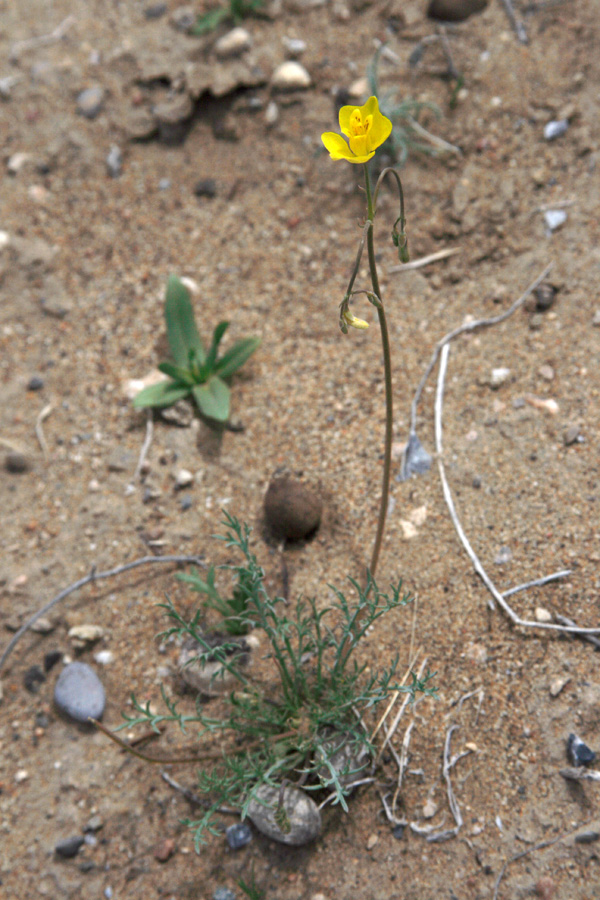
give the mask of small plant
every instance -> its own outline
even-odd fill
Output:
[[[370,93],[378,98],[381,111],[393,123],[389,143],[389,152],[396,165],[403,166],[410,152],[423,153],[427,155],[439,155],[445,153],[461,154],[460,149],[428,131],[418,119],[425,112],[430,112],[438,121],[443,116],[437,104],[429,102],[422,102],[409,98],[398,101],[394,91],[382,92],[380,87],[379,72],[379,63],[384,44],[381,45],[376,51],[367,69],[367,77]]]
[[[253,15],[257,15],[263,6],[263,0],[229,0],[228,5],[212,9],[199,17],[190,32],[195,35],[201,35],[216,29],[222,22],[227,21],[237,25],[245,19]]]
[[[365,588],[350,578],[359,600],[351,605],[341,591],[332,588],[336,601],[320,611],[314,599],[304,602],[299,599],[290,610],[281,598],[271,599],[264,585],[265,575],[249,545],[250,528],[225,512],[226,533],[219,539],[242,554],[243,562],[234,568],[246,593],[247,615],[239,618],[246,626],[259,628],[268,640],[267,656],[278,685],[253,683],[249,673],[238,668],[227,643],[215,648],[203,637],[198,614],[190,621],[185,621],[169,600],[164,606],[174,624],[163,636],[191,636],[203,648],[197,658],[199,663],[219,661],[240,687],[230,695],[226,714],[222,718],[206,715],[198,703],[194,714],[180,714],[175,703],[163,694],[169,713],[157,714],[133,699],[137,716],[125,716],[128,727],[143,723],[156,729],[161,722],[176,721],[187,731],[193,723],[198,723],[200,746],[207,747],[207,737],[213,750],[213,768],[203,768],[199,774],[199,792],[207,797],[206,811],[200,819],[188,822],[195,830],[196,844],[203,842],[206,830],[213,831],[215,814],[222,805],[239,807],[243,816],[260,785],[280,786],[282,782],[301,783],[304,791],[324,791],[333,794],[333,801],[347,810],[348,778],[352,770],[339,771],[331,761],[337,746],[330,741],[332,732],[343,735],[357,758],[364,749],[372,756],[373,748],[361,717],[395,690],[415,696],[419,691],[432,696],[436,689],[428,686],[430,675],[402,686],[395,683],[398,658],[379,674],[354,659],[354,650],[367,629],[384,614],[407,604],[411,598],[401,593],[401,583],[391,588],[390,593],[381,592],[370,576]]]
[[[197,328],[189,293],[184,284],[175,276],[170,276],[167,285],[165,308],[165,316],[168,340],[173,361],[161,363],[157,368],[171,379],[147,387],[138,393],[133,402],[134,407],[167,407],[190,394],[201,413],[209,419],[224,422],[228,420],[230,409],[230,389],[226,382],[248,359],[260,345],[260,338],[247,338],[239,341],[218,358],[219,345],[229,325],[228,321],[221,321],[215,328],[210,346],[207,352]]]
[[[266,892],[257,885],[255,878],[254,871],[252,869],[249,882],[241,877],[238,880],[237,884],[249,900],[265,900],[266,896]]]
[[[250,627],[249,596],[255,588],[254,584],[248,581],[248,577],[244,571],[238,569],[238,581],[230,597],[223,598],[215,584],[215,568],[210,566],[205,582],[196,569],[192,568],[190,573],[180,573],[176,576],[178,580],[189,583],[192,589],[207,596],[206,597],[205,605],[220,613],[223,618],[223,625],[226,631],[233,635],[242,635],[247,633]],[[230,568],[225,566],[221,568]]]

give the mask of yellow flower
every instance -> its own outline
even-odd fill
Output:
[[[348,139],[348,144],[340,134],[330,132],[322,134],[321,138],[332,159],[345,159],[352,163],[365,163],[374,156],[376,150],[389,136],[392,130],[392,122],[379,111],[378,102],[376,96],[371,96],[363,106],[343,106],[339,113],[339,125],[342,132]]]
[[[365,321],[355,316],[351,313],[349,309],[345,309],[341,314],[341,321],[347,325],[357,329],[363,330],[368,328],[369,324]]]

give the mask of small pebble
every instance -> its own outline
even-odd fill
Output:
[[[89,665],[79,662],[73,662],[65,667],[61,673],[56,683],[54,695],[55,703],[62,712],[79,722],[87,722],[88,718],[101,719],[104,711],[106,699],[103,686],[95,672]]]
[[[100,830],[104,827],[104,822],[102,818],[99,814],[94,814],[88,821],[85,826],[84,830],[87,832],[96,832]]]
[[[77,98],[77,109],[80,114],[89,119],[93,119],[98,115],[102,108],[104,101],[104,91],[102,87],[98,86],[94,86],[81,92]]]
[[[554,303],[557,291],[555,287],[547,282],[544,282],[535,289],[534,294],[536,302],[536,309],[539,311],[546,311],[551,308]]]
[[[175,486],[177,490],[179,490],[189,486],[193,483],[194,479],[193,473],[186,469],[179,469],[175,474]]]
[[[214,891],[213,896],[213,900],[236,900],[236,896],[234,892],[228,888],[224,887],[219,887]]]
[[[271,85],[273,89],[284,91],[291,91],[309,88],[311,84],[311,79],[307,70],[299,62],[290,60],[283,63],[275,69],[271,79]]]
[[[571,680],[569,676],[565,677],[560,676],[554,679],[551,683],[549,689],[550,696],[554,698],[557,697]]]
[[[84,843],[84,837],[77,835],[62,840],[57,843],[54,848],[56,855],[62,857],[60,858],[69,859],[75,857]]]
[[[556,884],[550,876],[542,876],[537,882],[535,888],[536,895],[542,900],[552,900],[555,894]]]
[[[103,626],[87,623],[75,626],[69,629],[68,636],[76,649],[83,649],[87,644],[96,642],[104,636],[105,632]]]
[[[544,623],[549,623],[553,621],[552,613],[545,609],[541,607],[536,607],[535,612],[535,617],[537,622]]]
[[[27,691],[33,694],[38,692],[41,686],[46,680],[45,674],[37,664],[28,668],[24,674],[23,683]]]
[[[298,540],[305,538],[317,530],[320,524],[322,512],[322,500],[320,494],[311,487],[289,474],[276,474],[271,479],[264,500],[264,509],[266,522],[273,535],[281,539]]]
[[[37,633],[43,634],[47,634],[52,632],[56,628],[56,623],[50,619],[45,617],[39,617],[31,626],[31,630]]]
[[[30,379],[27,385],[27,390],[32,391],[38,391],[44,388],[44,379],[38,375],[33,375]]]
[[[217,57],[223,59],[235,57],[240,55],[251,47],[252,41],[249,32],[244,28],[240,27],[236,27],[219,38],[214,45],[214,50]]]
[[[30,154],[23,152],[17,152],[10,156],[7,163],[7,169],[10,175],[17,175],[25,165],[32,158]]]
[[[163,863],[168,861],[174,853],[176,848],[175,840],[172,838],[165,838],[155,846],[153,852],[154,858],[158,861]]]
[[[190,509],[193,505],[193,501],[191,495],[186,494],[181,497],[180,502],[180,508],[182,511],[186,511]]]
[[[366,845],[368,850],[369,850],[373,849],[378,842],[379,838],[377,834],[371,834],[367,840],[367,844]]]
[[[26,454],[18,451],[11,451],[6,454],[4,461],[5,469],[14,474],[20,474],[26,472],[31,468],[32,464],[30,457]]]
[[[544,218],[547,228],[551,233],[561,227],[567,221],[567,213],[561,209],[555,210],[546,210],[544,213]]]
[[[592,321],[592,325],[596,327],[600,327],[600,309],[594,313],[594,315]]]
[[[88,490],[91,494],[100,491],[101,487],[99,481],[93,477],[88,484]]]
[[[525,399],[529,405],[536,409],[544,411],[552,415],[556,415],[559,411],[559,405],[553,398],[541,398],[529,395]]]
[[[29,772],[24,769],[19,769],[15,774],[14,780],[16,784],[20,784],[28,780],[29,776]]]
[[[58,650],[53,650],[45,654],[44,659],[44,671],[47,673],[61,660],[62,656],[62,652]]]
[[[430,819],[434,817],[437,812],[437,805],[432,798],[428,798],[425,803],[423,807],[423,817],[426,819]]]
[[[509,380],[511,372],[510,368],[500,367],[492,369],[490,380],[490,385],[493,389],[497,389]]]
[[[173,27],[177,30],[186,33],[190,31],[195,24],[198,17],[196,12],[192,6],[181,6],[172,13],[170,21]]]
[[[211,199],[215,197],[217,193],[217,185],[215,179],[211,178],[206,178],[197,182],[194,189],[195,196],[200,197],[205,197]]]
[[[575,836],[574,843],[585,844],[589,844],[597,842],[600,838],[600,832],[590,831],[588,832],[583,832]]]
[[[229,826],[226,831],[226,837],[229,847],[233,850],[238,850],[249,844],[252,839],[252,832],[250,826],[245,822],[240,822]]]
[[[548,141],[553,140],[566,133],[569,125],[568,121],[565,119],[560,120],[554,120],[547,123],[544,127],[544,138]]]
[[[151,20],[157,19],[161,17],[166,13],[167,9],[167,4],[163,2],[158,2],[152,4],[144,9],[144,15],[146,19]]]
[[[265,112],[265,121],[268,126],[271,127],[276,124],[279,118],[279,108],[275,101],[270,101],[267,106]]]
[[[283,37],[282,41],[287,54],[290,59],[296,59],[302,55],[306,50],[306,42],[301,39],[284,37]]]
[[[553,369],[549,364],[544,364],[538,369],[538,373],[540,377],[549,382],[554,380],[555,374]]]
[[[113,143],[106,158],[106,164],[108,173],[112,178],[116,178],[121,175],[123,166],[123,155],[119,146]]]
[[[108,650],[102,650],[94,654],[94,660],[100,665],[108,665],[114,661],[114,655],[112,651]]]
[[[584,766],[589,766],[596,760],[596,753],[589,747],[576,734],[572,733],[568,735],[567,746],[567,756],[574,767]]]
[[[165,177],[166,178],[161,178],[158,184],[158,186],[159,190],[164,191],[170,189],[171,185],[171,181],[170,179]]]
[[[563,437],[563,441],[566,446],[570,446],[574,444],[582,442],[579,426],[573,425],[568,427],[564,433]]]
[[[403,838],[406,826],[402,823],[393,826],[392,833],[393,837],[400,841]]]
[[[493,562],[497,565],[502,565],[508,563],[512,558],[512,552],[509,546],[502,546],[498,552]]]

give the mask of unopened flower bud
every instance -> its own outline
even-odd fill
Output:
[[[348,326],[361,330],[366,330],[369,326],[367,322],[355,316],[351,313],[349,309],[347,309],[342,312],[340,319],[340,324],[342,322]]]

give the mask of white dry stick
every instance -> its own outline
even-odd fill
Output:
[[[517,18],[512,4],[512,0],[501,0],[503,6],[510,23],[519,41],[524,44],[528,44],[528,37],[524,25]]]
[[[42,426],[42,424],[46,418],[50,415],[53,410],[53,406],[51,404],[47,404],[40,412],[35,423],[35,433],[44,456],[48,455],[48,447]]]
[[[456,836],[463,824],[463,821],[459,805],[453,790],[450,775],[451,770],[458,761],[471,751],[466,751],[453,758],[450,757],[450,747],[452,734],[459,726],[453,723],[447,731],[444,748],[443,763],[443,775],[447,788],[448,803],[455,822],[455,828],[429,835],[427,841],[433,843],[438,843],[443,842]]]
[[[9,58],[11,62],[15,62],[23,51],[51,44],[60,41],[69,29],[75,24],[76,20],[74,16],[69,15],[50,33],[19,41],[13,44],[11,49]]]
[[[388,267],[388,273],[397,273],[417,269],[428,265],[431,263],[448,258],[456,254],[461,252],[461,248],[447,248],[409,262]]]
[[[89,574],[80,579],[63,590],[35,613],[31,617],[15,634],[0,657],[0,671],[8,657],[20,639],[32,626],[36,621],[47,613],[59,602],[75,591],[92,582],[108,578],[117,575],[146,564],[160,563],[183,564],[192,564],[205,568],[205,563],[199,556],[168,556],[164,557],[152,556],[146,556],[109,570],[98,572],[94,566]]]
[[[153,412],[152,408],[147,409],[146,430],[144,441],[140,453],[132,481],[133,484],[137,481],[140,475],[148,453],[153,437]]]
[[[593,770],[589,770],[582,767],[568,767],[559,771],[560,775],[567,780],[578,781],[593,781],[597,782],[600,781],[600,772]]]
[[[377,760],[380,758],[385,748],[388,744],[392,749],[392,745],[390,742],[397,728],[401,718],[410,700],[410,694],[406,694],[403,702],[390,728],[386,733],[384,740],[377,756]],[[424,670],[427,663],[427,657],[422,662],[417,675],[417,679],[421,679]]]
[[[445,343],[441,350],[439,371],[435,403],[435,444],[439,472],[444,496],[451,518],[460,540],[473,564],[475,570],[479,575],[493,597],[515,625],[528,628],[537,628],[567,633],[583,635],[588,634],[600,634],[600,628],[581,628],[577,626],[565,626],[552,623],[545,623],[523,619],[518,616],[495,586],[474,551],[462,527],[455,508],[453,499],[446,476],[442,456],[442,415],[444,386],[449,350],[449,344]],[[489,607],[494,611],[495,607],[492,598],[488,598]]]

